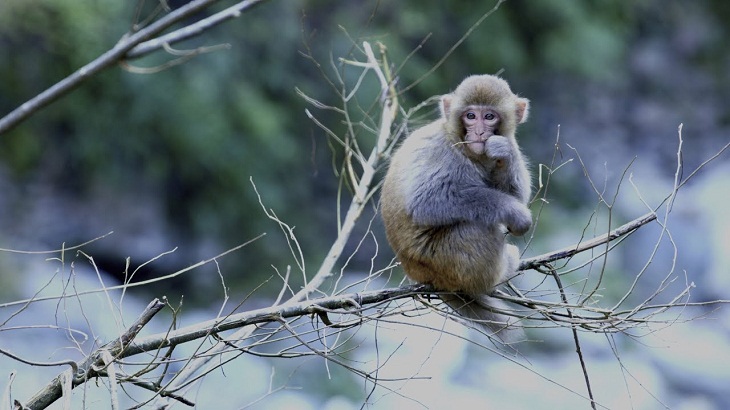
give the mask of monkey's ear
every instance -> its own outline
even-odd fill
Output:
[[[529,100],[525,98],[518,98],[516,105],[516,114],[518,123],[524,123],[527,119],[529,115]]]
[[[451,111],[452,94],[446,94],[441,97],[440,104],[440,108],[442,116],[442,118],[448,119]]]

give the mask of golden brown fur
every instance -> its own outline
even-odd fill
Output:
[[[513,234],[522,235],[530,228],[531,216],[526,206],[530,193],[529,173],[514,136],[517,124],[526,120],[529,102],[513,94],[505,81],[495,76],[470,76],[460,84],[454,92],[442,98],[442,118],[414,131],[404,142],[394,155],[384,182],[381,198],[382,213],[388,239],[408,277],[419,283],[431,284],[439,290],[463,293],[467,295],[465,302],[453,295],[442,298],[463,315],[472,320],[484,320],[491,331],[502,329],[507,319],[493,311],[505,307],[487,296],[506,276],[515,273],[519,257],[516,247],[506,243],[505,228]],[[463,118],[465,112],[475,107],[499,113],[499,127],[482,138],[487,150],[481,155],[475,154],[464,145],[466,130]],[[514,339],[504,332],[499,335],[504,339]]]

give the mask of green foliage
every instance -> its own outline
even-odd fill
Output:
[[[123,202],[153,192],[165,206],[167,222],[189,238],[211,241],[221,248],[241,242],[263,231],[272,231],[272,224],[264,219],[248,179],[253,176],[268,206],[297,228],[307,255],[321,254],[334,235],[335,178],[331,176],[332,157],[326,136],[304,116],[305,103],[294,93],[295,86],[328,104],[337,105],[341,103],[314,63],[302,56],[309,48],[325,73],[334,79],[336,69],[352,85],[359,73],[341,67],[339,57],[348,57],[365,39],[385,43],[401,88],[415,84],[400,101],[406,108],[452,88],[468,73],[505,71],[506,78],[550,78],[557,73],[579,79],[617,80],[612,74],[626,62],[626,46],[642,28],[637,14],[646,16],[663,10],[663,2],[570,1],[566,0],[507,1],[475,30],[432,75],[423,77],[495,2],[471,1],[451,2],[411,0],[394,2],[299,1],[270,2],[201,36],[174,46],[180,49],[229,43],[230,49],[203,55],[159,73],[142,75],[118,68],[107,70],[0,139],[1,164],[19,178],[49,181],[75,195],[89,195],[95,185],[108,186]],[[110,0],[76,1],[8,1],[0,2],[0,109],[5,114],[108,49],[131,27],[136,3]],[[268,238],[255,261],[246,261],[252,283],[271,273],[270,263],[280,267],[291,262],[281,243]],[[364,83],[364,93],[350,103],[355,122],[365,118],[378,91],[371,83]],[[162,52],[128,63],[138,67],[151,67],[176,58]],[[320,111],[321,120],[339,134],[345,135],[341,119]],[[365,148],[372,141],[364,127],[356,127]],[[724,2],[711,2],[719,16],[729,15]],[[334,143],[335,170],[342,156]],[[120,259],[128,255],[120,248]]]

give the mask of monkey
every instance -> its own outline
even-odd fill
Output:
[[[431,285],[438,291],[453,292],[439,296],[460,315],[505,343],[515,342],[523,333],[521,328],[509,323],[508,317],[494,311],[506,307],[501,301],[489,296],[497,285],[516,273],[519,263],[519,251],[515,245],[507,243],[506,234],[522,237],[532,226],[532,215],[527,205],[531,194],[530,172],[515,138],[517,125],[526,121],[529,113],[529,100],[513,93],[505,79],[491,75],[471,75],[461,82],[453,92],[440,97],[441,118],[411,133],[394,153],[383,183],[380,204],[387,239],[407,276],[416,282]]]

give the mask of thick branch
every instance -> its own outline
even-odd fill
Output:
[[[270,307],[235,314],[223,319],[215,319],[178,329],[174,331],[153,335],[138,339],[119,356],[122,358],[170,346],[184,343],[206,337],[214,333],[235,329],[251,325],[272,322],[282,319],[294,318],[317,313],[323,309],[359,312],[365,307],[387,301],[415,296],[421,294],[429,294],[434,291],[432,287],[424,285],[410,285],[408,286],[327,297],[293,304]]]

